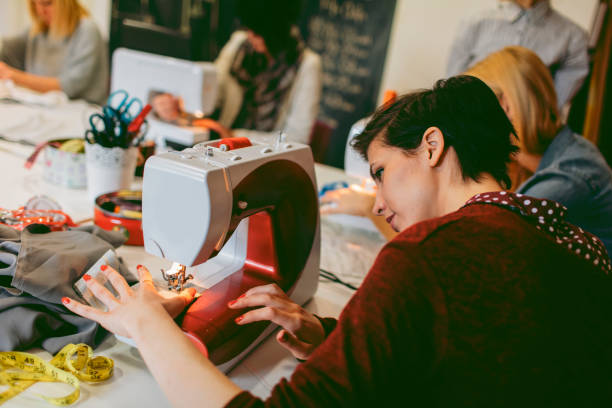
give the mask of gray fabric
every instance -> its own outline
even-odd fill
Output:
[[[73,33],[67,38],[55,38],[45,32],[31,37],[27,31],[21,36],[3,40],[3,45],[0,59],[10,65],[36,75],[54,77],[59,79],[62,91],[66,93],[70,98],[81,98],[93,103],[104,104],[108,93],[108,55],[105,44],[95,23],[90,18],[83,18]]]
[[[79,298],[72,286],[92,265],[110,249],[115,248],[125,241],[124,235],[118,232],[109,232],[94,226],[86,227],[87,231],[77,228],[66,231],[44,233],[49,229],[41,225],[32,225],[24,230],[21,235],[21,247],[18,258],[16,271],[12,281],[11,286],[47,302],[60,304],[62,296]],[[126,266],[122,263],[119,272],[126,276],[133,278]]]
[[[12,228],[0,226],[0,294],[2,294],[3,290],[13,295],[17,295],[21,294],[21,291],[10,286],[11,282],[16,270],[18,256],[21,244],[20,243],[20,232]]]
[[[105,332],[96,323],[70,313],[61,304],[61,298],[65,296],[80,299],[73,287],[74,283],[110,249],[118,247],[126,240],[122,233],[106,231],[94,226],[81,227],[59,232],[50,232],[48,227],[41,225],[30,225],[22,233],[5,226],[0,227],[0,256],[0,350],[26,349],[35,345],[40,346],[53,354],[67,343],[83,342],[95,346],[102,340]],[[119,272],[131,283],[136,282],[136,278],[120,260]]]
[[[0,243],[0,294],[4,290],[13,295],[18,295],[23,292],[10,286],[17,267],[17,259],[21,245],[21,244],[17,242],[6,241]]]
[[[557,93],[559,106],[563,107],[577,92],[589,71],[589,63],[587,49],[587,33],[576,24],[551,8],[549,0],[541,0],[530,9],[524,10],[512,1],[500,1],[496,8],[481,13],[463,22],[456,34],[448,60],[447,75],[452,76],[462,73],[477,62],[482,60],[491,53],[511,45],[519,45],[530,49],[536,53],[550,69],[553,76]]]
[[[605,244],[608,254],[612,254],[612,171],[599,151],[597,147],[581,136],[573,133],[568,127],[564,127],[551,143],[545,152],[535,173],[518,188],[517,192],[534,197],[554,200],[564,205],[568,210],[567,218],[569,222],[582,228],[596,236]]]
[[[96,348],[108,333],[96,323],[92,321],[75,315],[67,311],[64,307],[39,300],[28,295],[14,296],[0,292],[0,347],[0,351],[24,350],[34,347],[41,347],[50,353],[55,354],[66,344],[86,343]]]

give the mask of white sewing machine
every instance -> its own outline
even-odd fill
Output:
[[[309,146],[282,142],[280,138],[275,144],[250,143],[246,138],[226,139],[202,143],[186,150],[153,156],[146,163],[143,186],[143,227],[145,251],[192,268],[193,279],[189,279],[181,267],[167,271],[165,278],[179,287],[187,280],[187,285],[197,287],[201,295],[187,310],[181,324],[183,330],[197,346],[205,345],[211,360],[223,370],[228,370],[274,329],[273,325],[263,322],[239,326],[233,320],[246,311],[229,309],[226,304],[254,286],[276,283],[298,304],[303,304],[313,296],[318,284],[320,247],[319,210],[313,158]]]
[[[195,62],[121,48],[114,52],[112,62],[111,91],[122,89],[128,92],[131,97],[136,97],[147,103],[152,93],[170,93],[183,99],[185,110],[199,116],[208,115],[214,111],[217,94],[217,74],[214,64],[203,62]],[[162,147],[166,145],[179,149],[192,146],[200,142],[209,140],[209,132],[202,128],[174,125],[157,119],[151,114],[147,119],[149,123],[149,129],[147,133],[147,139],[154,140]]]

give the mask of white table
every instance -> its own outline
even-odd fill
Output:
[[[85,407],[168,407],[169,403],[145,365],[136,349],[109,336],[93,353],[112,358],[115,362],[115,372],[111,379],[99,385],[82,384],[80,401],[74,406]],[[43,167],[39,164],[27,171],[22,164],[32,151],[31,147],[0,141],[0,166],[3,176],[0,182],[0,207],[12,209],[21,206],[34,195],[44,194],[54,198],[75,221],[92,217],[92,207],[87,198],[86,190],[72,190],[52,185],[42,179]],[[367,272],[377,253],[384,243],[378,234],[333,223],[323,217],[321,225],[322,239],[321,267],[335,273],[350,283],[359,284]],[[275,385],[282,377],[289,377],[298,363],[271,336],[263,342],[229,373],[229,377],[241,387],[264,399]],[[341,285],[321,280],[315,296],[307,305],[307,309],[320,315],[337,317],[353,292]],[[50,406],[32,394],[37,392],[55,396],[63,395],[71,391],[70,387],[58,383],[47,384],[39,383],[3,406],[10,407],[37,407]],[[152,269],[168,266],[168,262],[145,253],[142,247],[122,246],[118,251],[130,268],[143,263]],[[341,170],[317,164],[316,173],[319,186],[327,182],[349,179]],[[52,357],[43,350],[30,351],[48,360]],[[59,134],[51,137],[63,136]]]

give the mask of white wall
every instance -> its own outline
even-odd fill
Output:
[[[0,37],[14,35],[23,31],[29,26],[29,18],[26,0],[0,0]]]
[[[420,88],[431,87],[436,80],[444,77],[447,58],[455,31],[461,20],[484,9],[494,7],[497,0],[397,0],[396,13],[394,19],[381,88],[381,96],[385,89],[393,89],[401,93]],[[552,0],[552,6],[561,13],[569,17],[589,32],[598,0]]]
[[[21,33],[29,27],[30,22],[27,5],[27,0],[0,0],[0,37]],[[104,38],[108,40],[110,23],[110,10],[111,0],[80,0],[81,4],[89,10],[94,20],[98,25]]]

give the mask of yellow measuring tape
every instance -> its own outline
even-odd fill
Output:
[[[93,357],[92,348],[85,344],[68,344],[48,363],[41,358],[28,353],[18,352],[0,352],[0,385],[8,386],[8,389],[0,394],[0,405],[22,392],[37,382],[62,382],[72,386],[76,389],[67,396],[54,398],[36,394],[48,402],[58,406],[63,406],[71,404],[77,401],[80,395],[80,389],[79,380],[91,382],[100,382],[112,377],[114,363],[112,359],[103,356]]]

